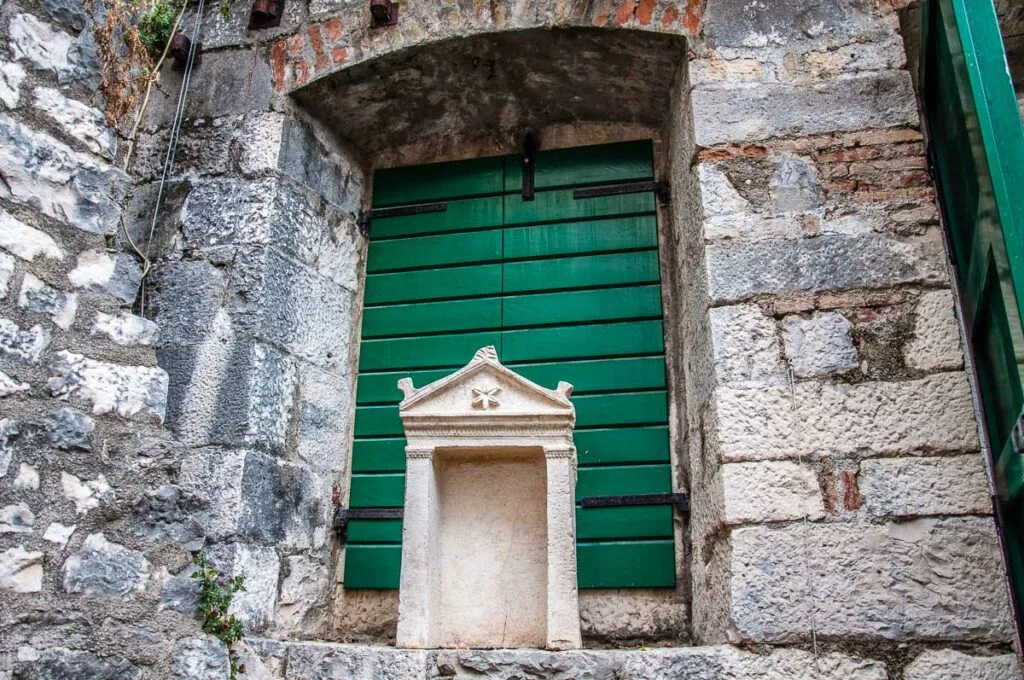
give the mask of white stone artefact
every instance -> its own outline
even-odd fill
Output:
[[[451,375],[416,390],[408,377],[397,384],[405,396],[398,408],[407,439],[407,463],[397,646],[402,647],[539,647],[565,649],[581,647],[576,563],[574,497],[577,455],[571,436],[576,414],[569,398],[573,386],[561,381],[556,391],[540,387],[500,364],[492,346],[479,350],[469,364]]]

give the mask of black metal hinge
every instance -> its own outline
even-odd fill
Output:
[[[333,527],[336,536],[341,544],[347,541],[347,528],[349,520],[354,519],[404,519],[404,507],[349,508],[339,507],[335,512]]]
[[[357,221],[362,236],[368,236],[372,219],[415,215],[439,212],[445,212],[447,208],[447,202],[429,203],[397,207],[373,209],[361,212]]]
[[[681,514],[687,514],[689,509],[687,493],[657,493],[655,494],[642,494],[594,497],[583,498],[580,503],[582,508],[599,508],[656,505],[671,505],[677,508]]]
[[[524,143],[524,154],[521,166],[522,200],[526,202],[535,200],[535,153],[539,147],[539,143],[535,135],[531,133],[526,136]]]
[[[659,203],[663,205],[667,204],[670,198],[670,188],[667,182],[647,181],[601,186],[574,190],[573,199],[582,199],[635,193],[654,192],[658,199]]]

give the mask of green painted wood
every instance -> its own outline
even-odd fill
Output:
[[[578,471],[578,478],[576,492],[576,501],[580,502],[583,498],[616,495],[663,493],[672,492],[670,466],[666,464],[650,464],[646,465],[612,466],[608,467],[581,467]]]
[[[560,224],[548,224],[504,229],[504,253],[507,260],[519,259],[630,250],[658,247],[657,224],[655,214],[632,217],[617,217]]]
[[[344,577],[344,586],[348,589],[398,589],[400,581],[401,557],[401,545],[363,545],[350,543],[346,547]]]
[[[612,508],[576,508],[577,541],[637,539],[673,538],[673,519],[671,506],[636,506]]]
[[[628,463],[668,463],[670,459],[669,434],[667,424],[650,427],[640,427],[601,429],[578,431],[574,432],[574,442],[577,449],[578,460],[580,467]]]
[[[353,519],[348,522],[347,529],[347,544],[401,544],[402,538],[402,519],[375,520]]]
[[[662,314],[660,285],[646,285],[627,287],[566,292],[508,296],[503,299],[501,312],[504,328],[631,319],[660,318]]]
[[[572,400],[576,409],[576,428],[585,428],[656,424],[664,423],[667,419],[667,399],[665,391],[655,392],[574,396]]]
[[[353,444],[352,467],[352,473],[387,472],[405,472],[405,440],[403,436],[398,438],[370,439],[355,439]]]
[[[375,437],[402,436],[404,432],[398,413],[398,409],[397,405],[371,406],[357,406],[355,421],[355,437]]]
[[[365,300],[366,305],[377,305],[450,298],[501,294],[502,288],[502,264],[491,264],[386,274],[371,274],[366,277]]]
[[[370,230],[371,242],[392,238],[487,229],[502,225],[503,199],[499,196],[454,201],[447,201],[445,211],[390,217],[379,217],[372,220]]]
[[[405,336],[431,333],[497,329],[501,328],[502,298],[495,297],[430,303],[417,303],[368,308],[364,310],[362,333],[364,339],[389,336]]]
[[[578,562],[578,585],[580,589],[597,588],[654,588],[675,586],[674,542],[667,540],[580,543],[577,548]]]
[[[433,369],[431,370],[403,370],[382,373],[360,374],[357,383],[357,404],[361,405],[372,404],[397,404],[403,396],[397,388],[397,381],[406,377],[411,377],[416,387],[421,387],[450,374],[451,369]]]
[[[448,198],[483,194],[500,193],[503,187],[504,157],[490,157],[477,159],[379,170],[374,174],[373,195],[373,207],[408,203],[419,203]]]
[[[392,507],[404,505],[404,484],[405,476],[401,473],[389,473],[385,474],[353,474],[351,479],[350,502],[350,507]]]
[[[501,333],[494,331],[448,335],[424,336],[407,338],[364,340],[361,346],[359,371],[384,370],[392,370],[396,367],[402,366],[410,368],[459,367],[465,364],[479,348],[488,345],[493,345],[500,348],[502,342]]]
[[[571,189],[536,192],[534,201],[523,201],[521,194],[509,194],[504,197],[504,221],[505,225],[584,219],[617,215],[632,215],[655,212],[656,204],[653,192],[646,193],[626,194],[580,199],[575,199]]]
[[[504,266],[503,289],[508,294],[538,291],[651,283],[658,283],[660,278],[657,250],[513,262],[506,262]]]
[[[501,261],[502,255],[502,230],[492,230],[375,241],[370,243],[367,271],[371,273],[419,268],[430,268],[450,265]]]
[[[653,179],[653,148],[649,140],[603,145],[599,147],[579,147],[540,151],[535,154],[534,183],[538,189],[562,186],[602,183],[617,183]],[[505,191],[520,191],[522,184],[522,155],[506,157],[505,176]]]
[[[665,374],[664,357],[657,356],[576,361],[562,361],[543,363],[519,364],[510,362],[509,366],[528,379],[553,390],[560,381],[567,381],[574,386],[573,395],[578,396],[595,392],[632,391],[665,388]]]
[[[640,321],[635,322],[601,324],[503,331],[499,355],[503,362],[528,362],[558,359],[578,359],[594,357],[663,353],[662,321]]]

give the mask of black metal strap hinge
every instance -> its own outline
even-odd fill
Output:
[[[404,515],[404,507],[347,508],[338,507],[335,512],[333,527],[335,534],[340,542],[344,544],[347,540],[347,529],[349,520],[356,519],[402,519]]]
[[[610,496],[590,497],[582,499],[580,503],[582,508],[599,508],[656,505],[671,505],[677,508],[681,514],[687,514],[689,509],[687,493],[657,493],[655,494],[641,494]]]
[[[535,135],[531,133],[526,136],[524,143],[524,155],[522,160],[521,169],[522,199],[525,202],[535,200],[535,153],[539,147],[539,143]]]
[[[361,212],[357,221],[361,233],[364,237],[369,235],[370,225],[374,219],[415,215],[439,212],[445,212],[447,208],[447,202],[429,203],[397,207],[373,209]]]
[[[659,203],[663,205],[667,204],[670,198],[670,188],[668,183],[653,181],[638,182],[601,186],[574,190],[573,195],[574,199],[582,199],[635,193],[654,192],[658,199]]]

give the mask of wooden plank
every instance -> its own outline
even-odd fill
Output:
[[[369,246],[367,272],[372,273],[419,268],[438,267],[448,265],[500,261],[502,256],[502,236],[500,228],[481,231],[395,239],[371,242]]]
[[[418,371],[402,370],[391,372],[363,374],[359,375],[357,383],[357,404],[397,404],[402,398],[402,394],[397,388],[397,381],[402,378],[411,377],[416,387],[422,387],[451,373],[451,369],[435,369]]]
[[[655,198],[653,192],[605,196],[582,199],[575,199],[571,189],[536,192],[534,201],[523,201],[521,194],[509,194],[504,197],[505,225],[522,224],[592,218],[617,215],[634,215],[654,212],[656,208]]]
[[[576,408],[576,428],[623,426],[634,425],[663,424],[667,419],[667,397],[664,391],[651,392],[576,396],[571,398]]]
[[[454,197],[493,193],[501,193],[503,184],[504,157],[489,157],[467,160],[378,170],[374,175],[373,190],[373,207],[407,203],[416,203]]]
[[[353,519],[348,522],[347,529],[347,544],[402,544],[402,520],[398,519],[377,520],[359,519]]]
[[[495,295],[502,292],[502,264],[487,264],[386,274],[371,274],[366,277],[365,300],[366,305],[376,305],[472,296]]]
[[[528,362],[559,359],[578,359],[607,356],[650,354],[663,352],[662,321],[640,321],[636,322],[601,324],[503,331],[499,354],[503,362]]]
[[[674,542],[670,540],[603,542],[578,544],[578,586],[585,589],[594,588],[675,587]]]
[[[574,442],[577,449],[578,460],[581,467],[622,463],[668,463],[670,459],[669,434],[667,426],[621,428],[580,431],[574,432]]]
[[[662,318],[660,285],[636,286],[565,292],[510,296],[503,298],[501,316],[503,328],[508,328],[569,323],[592,322],[644,318]]]
[[[374,439],[357,439],[353,442],[352,473],[387,472],[403,472],[405,468],[405,440],[403,436],[398,438]]]
[[[389,473],[387,474],[353,474],[351,478],[350,507],[391,507],[404,506],[404,487],[405,477],[404,473]]]
[[[632,506],[612,508],[577,508],[576,515],[577,541],[595,540],[673,538],[672,506]]]
[[[551,290],[651,283],[660,283],[658,255],[656,250],[632,252],[512,262],[505,262],[503,269],[503,290],[508,294]]]
[[[578,147],[540,151],[535,154],[534,178],[535,188],[599,183],[636,181],[653,179],[653,148],[650,139],[594,146]],[[520,191],[522,184],[522,155],[506,156],[505,191]]]
[[[574,388],[573,394],[577,396],[594,392],[627,391],[665,388],[665,369],[663,357],[635,357],[633,358],[586,360],[527,364],[508,364],[511,368],[525,377],[543,386],[554,389],[560,380],[570,382]]]
[[[672,491],[670,464],[652,464],[646,465],[595,467],[579,468],[576,490],[576,501],[580,502],[583,498],[637,494],[668,493]]]
[[[371,242],[384,239],[432,234],[488,229],[502,225],[503,199],[499,196],[480,198],[446,202],[446,208],[442,211],[390,217],[378,217],[373,219],[370,226],[370,236]]]
[[[384,406],[356,406],[354,433],[356,437],[370,437],[403,436],[404,430],[398,414],[398,405],[386,405]]]
[[[504,251],[506,259],[523,259],[549,256],[629,250],[658,247],[656,215],[641,216],[609,218],[560,224],[548,224],[523,227],[509,227],[504,230]]]
[[[500,348],[502,340],[500,333],[496,331],[459,334],[373,340],[364,340],[361,345],[359,370],[363,371],[376,370],[394,370],[400,367],[410,368],[459,367],[467,363],[477,350],[484,346],[491,345]]]
[[[401,545],[370,545],[348,544],[346,548],[345,556],[344,587],[348,589],[398,589],[400,581],[401,557]]]
[[[502,302],[500,297],[438,302],[423,302],[368,308],[364,311],[362,332],[364,339],[386,336],[405,336],[429,333],[497,329],[501,326]]]

